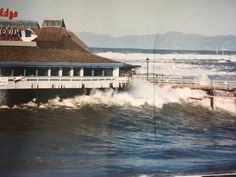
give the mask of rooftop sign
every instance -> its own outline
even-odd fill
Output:
[[[17,18],[18,16],[18,12],[16,11],[10,10],[7,8],[0,8],[0,17],[6,17],[10,19],[8,20],[12,20],[13,18]]]
[[[21,39],[23,41],[28,42],[33,41],[36,37],[37,39],[37,36],[30,28],[26,29],[19,29],[12,27],[6,27],[8,28],[1,26],[0,27],[0,41],[3,40],[17,40]]]

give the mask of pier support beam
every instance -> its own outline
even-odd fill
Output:
[[[211,96],[210,99],[210,105],[213,111],[214,109],[214,96]]]
[[[37,89],[36,91],[36,95],[35,102],[39,108],[40,104],[39,91]]]
[[[214,109],[214,90],[212,89],[210,90],[208,90],[207,94],[211,96],[209,97],[210,99],[210,105],[213,111]]]

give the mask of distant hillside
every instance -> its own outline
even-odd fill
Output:
[[[78,33],[79,38],[80,38],[90,47],[113,48],[133,48],[150,49],[157,48],[162,49],[185,50],[214,50],[218,49],[219,51],[223,48],[225,50],[236,51],[236,36],[231,35],[225,36],[204,36],[192,34],[187,34],[176,32],[169,32],[169,33],[153,35],[144,35],[130,36],[114,37],[103,35],[96,34],[92,33]]]

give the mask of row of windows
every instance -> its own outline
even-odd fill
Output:
[[[48,71],[49,72],[48,68],[27,68],[15,67],[13,68],[7,67],[5,68],[0,68],[0,76],[47,76],[49,75]],[[84,68],[83,75],[86,76],[112,76],[113,70],[108,68],[109,69],[102,69],[98,68],[94,69],[88,68]],[[59,74],[60,68],[51,68],[51,72],[50,76],[59,76]],[[62,71],[62,76],[70,76],[71,68],[63,68]],[[73,76],[80,76],[80,68],[74,68],[73,71]]]
[[[65,27],[65,25],[64,20],[44,20],[43,25],[41,26],[45,27],[49,26],[50,27]]]
[[[113,70],[111,69],[91,69],[87,68],[89,69],[84,69],[84,76],[112,76],[113,72]]]

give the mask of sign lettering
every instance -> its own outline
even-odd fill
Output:
[[[0,17],[8,17],[10,21],[11,20],[14,18],[17,18],[18,16],[18,12],[16,11],[10,10],[7,8],[8,9],[2,8],[0,8]]]
[[[10,41],[8,40],[18,41],[20,40],[28,42],[32,41],[37,38],[37,36],[30,28],[26,29],[18,29],[14,27],[8,26],[9,27],[0,26],[0,40],[6,40]]]
[[[4,27],[1,27],[0,25],[0,36],[16,37],[19,37],[19,31],[17,28],[11,27],[6,27],[8,28]]]

